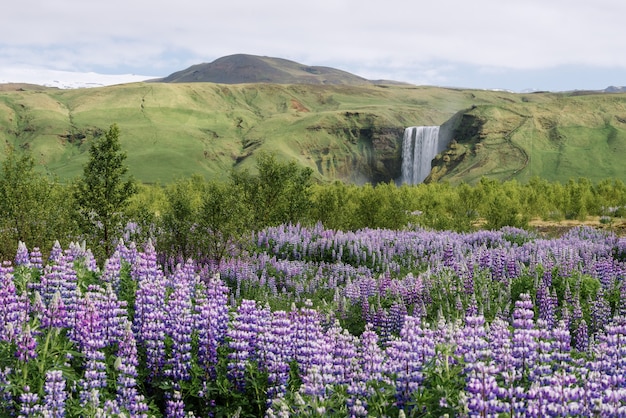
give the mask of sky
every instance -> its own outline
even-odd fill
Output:
[[[611,85],[626,86],[626,2],[619,0],[420,0],[321,0],[311,1],[277,0],[231,0],[225,1],[173,0],[13,0],[3,5],[0,15],[0,81],[27,82],[50,72],[58,78],[77,73],[91,74],[94,84],[111,84],[123,80],[135,81],[144,77],[163,77],[192,65],[212,61],[223,56],[242,53],[290,59],[307,65],[331,66],[370,79],[388,79],[421,85],[518,91],[539,90],[561,91],[603,89]]]

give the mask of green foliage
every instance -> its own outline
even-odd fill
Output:
[[[249,207],[245,205],[242,196],[243,191],[234,184],[228,184],[213,182],[209,182],[205,187],[198,219],[201,233],[204,238],[203,245],[207,250],[209,258],[219,263],[222,258],[226,256],[231,246],[240,244],[245,234],[248,230],[252,214]]]
[[[272,226],[284,223],[297,223],[307,218],[311,200],[312,172],[311,168],[302,168],[294,160],[287,163],[279,162],[274,154],[261,154],[257,161],[257,167],[258,174],[254,175],[247,170],[232,173],[231,178],[233,185],[242,191],[244,202],[253,212],[252,223],[253,229],[259,229],[266,226]]]
[[[19,241],[26,243],[30,247],[37,246],[45,250],[49,249],[56,239],[65,243],[74,238],[76,234],[76,225],[72,222],[71,209],[72,198],[68,194],[68,190],[53,182],[35,170],[35,160],[29,152],[18,154],[12,147],[8,147],[6,157],[2,164],[2,170],[0,174],[0,255],[10,260],[15,254],[15,250]]]
[[[181,179],[165,188],[165,194],[166,204],[163,209],[161,220],[164,233],[160,239],[159,244],[159,248],[163,251],[170,253],[179,255],[186,259],[197,249],[197,228],[198,218],[202,202],[205,184],[204,180],[197,175],[187,179]]]
[[[123,180],[129,168],[124,163],[126,159],[126,154],[122,152],[119,140],[120,131],[117,125],[113,123],[104,136],[95,140],[89,150],[90,158],[84,168],[83,175],[76,184],[74,196],[78,205],[84,231],[97,242],[103,243],[104,254],[100,256],[109,256],[112,250],[113,240],[117,238],[122,227],[123,211],[128,204],[129,200],[136,192],[135,182],[131,179]]]

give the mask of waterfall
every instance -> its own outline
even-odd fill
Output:
[[[430,174],[432,161],[436,155],[445,149],[448,141],[439,139],[440,126],[417,126],[406,128],[405,130],[402,143],[402,158],[401,173],[402,171],[401,183],[412,184],[417,184],[423,182],[426,177]]]

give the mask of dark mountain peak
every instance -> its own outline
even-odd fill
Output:
[[[374,84],[374,82],[350,73],[330,67],[318,66],[309,66],[285,59],[244,54],[235,54],[219,58],[210,63],[197,64],[159,80],[163,82],[207,82],[227,84],[254,83],[299,84],[340,84],[353,85]]]

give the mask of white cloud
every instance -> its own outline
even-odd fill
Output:
[[[120,72],[136,72],[165,75],[195,63],[211,61],[221,56],[236,53],[248,53],[288,58],[308,64],[333,66],[371,78],[379,74],[384,77],[416,82],[442,83],[464,77],[453,68],[475,67],[496,68],[506,71],[551,69],[568,65],[604,68],[626,68],[626,55],[621,53],[626,32],[622,19],[626,12],[626,4],[620,0],[597,0],[593,2],[578,0],[527,0],[516,2],[497,0],[441,0],[429,2],[354,0],[319,0],[315,2],[231,0],[227,2],[116,0],[93,2],[81,0],[23,0],[5,5],[0,23],[0,66],[33,65],[68,70]]]

